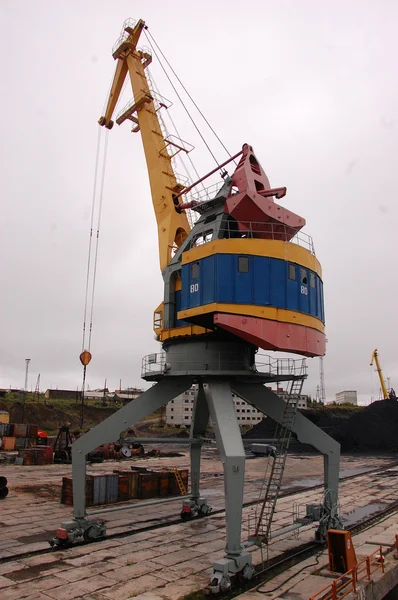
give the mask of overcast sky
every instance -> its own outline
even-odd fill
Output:
[[[82,384],[80,358],[90,215],[98,124],[114,70],[111,50],[126,17],[145,19],[155,39],[229,150],[236,153],[245,141],[252,145],[273,186],[288,186],[284,206],[305,217],[323,268],[328,346],[324,361],[327,398],[344,389],[358,390],[362,404],[378,394],[377,376],[369,366],[372,350],[377,346],[384,371],[398,389],[397,332],[397,184],[398,126],[397,35],[398,4],[393,0],[338,0],[334,3],[317,0],[254,0],[247,6],[236,0],[147,2],[91,0],[0,0],[2,77],[0,170],[1,182],[1,287],[0,386],[24,387],[25,358],[31,358],[28,387],[34,389],[39,372],[42,387],[76,388]],[[126,124],[110,131],[98,264],[92,345],[93,360],[87,370],[90,388],[102,386],[106,377],[109,388],[146,385],[140,378],[141,356],[160,349],[152,334],[152,312],[162,298],[162,280],[159,271],[156,230],[141,140]],[[151,70],[162,94],[176,102],[171,110],[183,138],[197,146],[192,156],[202,175],[215,165],[197,139],[156,63]],[[315,395],[320,360],[311,358],[305,392]],[[220,161],[226,157],[211,137],[208,137]]]

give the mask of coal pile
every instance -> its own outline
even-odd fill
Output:
[[[398,452],[398,401],[385,400],[375,402],[366,407],[355,407],[351,409],[335,406],[320,409],[300,411],[302,414],[341,444],[342,452]],[[268,417],[257,424],[244,435],[244,439],[268,439],[273,438],[277,423]],[[306,444],[301,444],[293,436],[290,445],[290,452],[310,452],[314,449]]]
[[[377,401],[366,407],[361,411],[351,416],[347,421],[343,422],[338,426],[332,429],[330,433],[334,439],[340,443],[343,451],[359,451],[363,452],[374,451],[398,452],[398,402],[394,400]]]

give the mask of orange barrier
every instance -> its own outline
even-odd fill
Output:
[[[372,574],[380,568],[384,574],[384,559],[381,544],[378,549],[370,555],[365,558],[354,567],[327,586],[309,598],[309,600],[340,600],[352,592],[357,592],[356,586],[358,582],[365,580],[370,580]]]

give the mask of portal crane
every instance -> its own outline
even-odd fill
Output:
[[[189,498],[183,506],[184,516],[205,516],[212,510],[200,493],[200,458],[210,416],[215,425],[216,440],[223,462],[225,486],[226,534],[225,555],[213,565],[212,589],[229,590],[231,574],[241,573],[244,579],[251,579],[253,568],[250,546],[268,543],[271,522],[279,492],[290,434],[294,433],[299,441],[311,444],[324,455],[324,502],[315,513],[321,516],[316,538],[324,542],[327,528],[341,528],[338,512],[338,493],[340,445],[299,413],[287,418],[287,403],[276,395],[268,385],[273,382],[291,382],[292,396],[296,396],[306,376],[305,360],[266,358],[263,368],[255,361],[258,348],[296,353],[304,357],[322,356],[325,352],[324,314],[322,271],[310,237],[301,232],[305,219],[275,202],[286,194],[286,187],[272,187],[251,146],[244,144],[242,150],[190,185],[179,184],[171,161],[176,153],[190,151],[186,143],[164,134],[157,113],[167,106],[163,99],[152,91],[145,71],[151,61],[151,54],[136,46],[147,27],[141,19],[137,23],[126,22],[113,50],[116,68],[105,112],[98,123],[108,129],[113,127],[113,114],[125,80],[129,74],[134,98],[114,119],[118,125],[129,119],[133,124],[132,132],[141,132],[147,165],[153,205],[158,228],[160,266],[164,282],[164,297],[154,314],[154,329],[163,351],[143,358],[142,378],[156,384],[72,444],[72,462],[74,519],[59,528],[53,544],[96,539],[106,533],[105,523],[87,514],[85,499],[86,455],[99,445],[115,441],[121,432],[160,408],[197,383],[190,434],[191,486]],[[277,422],[284,430],[284,451],[275,455],[272,479],[266,481],[267,494],[261,499],[260,515],[247,542],[241,544],[242,529],[245,453],[233,401],[234,393]],[[207,190],[204,202],[191,197],[192,190],[218,171],[222,171],[216,192]],[[193,209],[199,217],[191,229],[185,212]],[[224,168],[236,158],[239,162],[231,176]],[[106,512],[113,509],[96,510],[93,516]]]
[[[372,354],[370,365],[371,367],[375,362],[377,372],[379,377],[381,388],[384,400],[388,399],[392,399],[397,400],[395,392],[392,388],[389,392],[385,383],[380,364],[377,349],[375,349]]]

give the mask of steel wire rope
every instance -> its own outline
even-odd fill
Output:
[[[184,170],[189,182],[192,183],[194,180],[180,152],[177,156]],[[171,115],[167,109],[166,114],[169,120],[174,131],[179,138],[182,139],[178,129]],[[151,71],[148,70],[149,79],[156,93],[160,96],[159,87],[158,87]],[[199,180],[200,176],[192,159],[189,153],[185,156],[187,157],[196,176],[196,179]],[[190,217],[193,227],[194,219],[192,214],[192,211],[185,211],[190,213]],[[201,182],[201,186],[206,194],[206,188],[203,182]],[[162,119],[166,132],[168,132],[167,126],[164,122],[164,119]]]
[[[189,98],[205,122],[209,128],[220,144],[230,157],[233,157],[229,151],[211,125],[184,85],[173,68],[147,27],[144,31],[149,43],[148,35],[151,38],[154,44],[158,49],[160,53],[163,57],[173,74]]]
[[[146,30],[144,30],[145,35],[152,50],[158,61],[168,80],[180,102],[186,113],[194,126],[202,141],[218,167],[219,167],[219,163],[216,157],[209,146],[200,130],[178,92],[160,58],[152,44],[147,34]],[[155,41],[153,42],[157,45]],[[160,53],[162,51],[159,49]]]
[[[107,131],[105,137],[103,160],[101,178],[101,182],[99,200],[99,205],[97,225],[96,239],[95,254],[93,272],[93,280],[92,287],[91,304],[90,321],[89,334],[88,349],[89,351],[91,346],[92,328],[93,321],[94,301],[95,289],[96,283],[96,279],[98,256],[99,239],[101,219],[102,213],[103,197],[105,177],[107,158],[108,141],[108,137],[109,131]]]
[[[86,322],[89,291],[90,275],[91,260],[92,244],[93,234],[94,216],[96,199],[96,195],[100,149],[102,128],[98,127],[97,143],[94,176],[93,190],[91,212],[90,233],[89,238],[88,259],[87,263],[86,284],[85,294],[84,311],[83,326],[82,347],[82,351],[84,350],[86,330]]]

